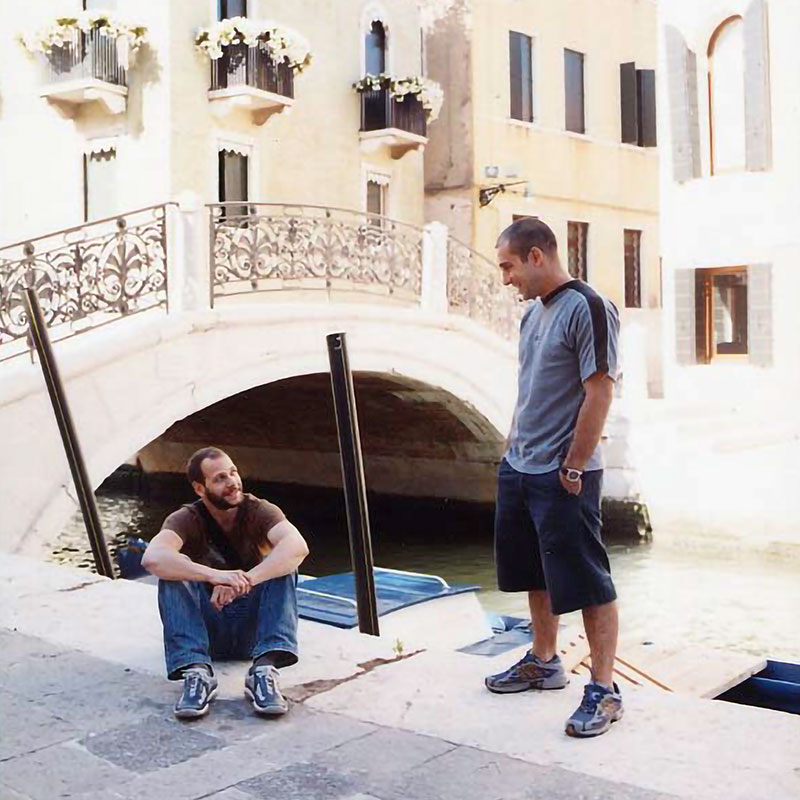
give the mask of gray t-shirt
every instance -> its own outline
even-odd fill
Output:
[[[505,458],[513,469],[524,473],[539,474],[551,471],[560,466],[570,446],[578,414],[585,396],[583,382],[597,372],[608,374],[612,380],[617,380],[617,346],[619,318],[616,307],[581,280],[570,280],[548,295],[533,302],[522,318],[520,331],[518,397]],[[603,469],[599,444],[585,466],[586,470]]]

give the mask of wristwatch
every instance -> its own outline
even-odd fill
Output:
[[[563,475],[566,480],[570,482],[577,483],[581,478],[584,471],[576,469],[563,466],[560,469],[560,474]]]

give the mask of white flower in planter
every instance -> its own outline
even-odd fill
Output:
[[[255,20],[244,17],[235,17],[217,22],[206,28],[198,29],[195,38],[195,47],[213,60],[219,59],[223,54],[224,48],[230,45],[242,44],[248,47],[258,47],[266,51],[277,64],[286,61],[293,70],[300,72],[310,64],[312,56],[307,40],[296,31],[273,21],[263,20]]]
[[[21,44],[31,53],[50,54],[54,48],[60,48],[73,42],[76,31],[87,35],[94,31],[117,41],[122,66],[127,66],[128,54],[133,54],[147,41],[148,32],[145,26],[128,24],[116,18],[109,11],[92,10],[81,12],[72,16],[57,17],[54,21],[30,34],[24,34],[19,37]]]

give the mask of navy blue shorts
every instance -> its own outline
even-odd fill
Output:
[[[600,500],[603,470],[584,472],[579,496],[570,495],[561,484],[557,470],[541,474],[527,474],[516,471],[503,458],[498,473],[498,489],[495,518],[495,559],[499,590],[506,592],[546,590],[549,594],[552,611],[556,615],[616,600],[616,592],[611,576],[607,553],[601,538]]]

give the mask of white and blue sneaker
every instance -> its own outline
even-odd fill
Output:
[[[245,694],[249,698],[256,713],[266,716],[277,716],[285,714],[288,710],[288,703],[280,691],[277,668],[272,665],[252,666],[245,678]]]
[[[208,712],[210,703],[216,695],[218,683],[210,668],[202,665],[198,665],[186,669],[183,674],[183,691],[174,708],[174,716],[179,719],[192,719],[202,717]]]
[[[567,735],[580,738],[600,735],[604,733],[610,728],[611,724],[621,719],[624,712],[621,695],[617,684],[613,683],[613,690],[596,683],[589,683],[584,689],[584,695],[581,704],[566,722],[565,731]]]
[[[543,662],[529,650],[520,660],[505,671],[485,678],[485,685],[488,690],[495,693],[513,693],[531,690],[563,689],[569,681],[560,658],[556,655],[547,662]]]

